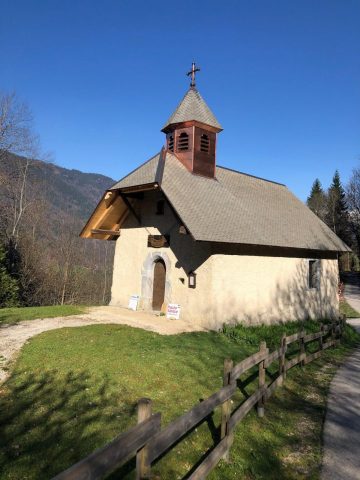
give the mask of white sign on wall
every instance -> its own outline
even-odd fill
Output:
[[[136,311],[138,306],[140,296],[138,295],[132,295],[129,300],[128,307],[131,310]]]
[[[180,317],[180,305],[178,304],[168,304],[167,306],[167,310],[166,317],[169,319],[179,319]]]

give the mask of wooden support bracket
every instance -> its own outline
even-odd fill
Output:
[[[137,221],[140,226],[141,224],[141,220],[139,216],[136,212],[133,207],[124,193],[120,192],[119,193],[122,199],[132,214],[133,214]]]

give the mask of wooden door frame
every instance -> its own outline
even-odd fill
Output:
[[[154,270],[155,262],[160,259],[164,261],[166,270],[164,303],[171,303],[171,299],[172,287],[170,278],[171,270],[171,262],[166,251],[149,252],[143,264],[141,274],[142,277],[141,282],[141,297],[140,302],[141,308],[148,311],[152,311],[153,288]]]
[[[152,305],[152,309],[155,311],[160,311],[165,301],[165,294],[166,272],[166,265],[162,258],[158,258],[153,265],[154,270],[153,271],[153,282]],[[160,263],[162,271],[157,272],[158,278],[155,277],[155,274],[157,267]],[[155,292],[156,280],[157,282],[157,287],[162,287]],[[159,303],[159,305],[154,305],[154,303]],[[161,282],[161,286],[160,283],[158,283]],[[161,304],[160,302],[161,299]]]

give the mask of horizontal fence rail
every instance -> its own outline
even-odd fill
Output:
[[[234,381],[235,380],[248,370],[266,358],[268,352],[264,351],[260,351],[256,353],[245,359],[238,364],[234,367],[231,373],[231,377]]]
[[[130,455],[134,454],[148,442],[160,428],[160,413],[153,415],[130,430],[121,435],[101,449],[97,450],[83,460],[74,465],[67,470],[53,478],[55,480],[95,480],[103,477],[128,460]]]
[[[232,359],[225,359],[224,364],[223,387],[166,426],[161,430],[161,413],[152,413],[151,399],[141,399],[138,403],[138,424],[134,427],[116,438],[111,442],[55,477],[53,480],[99,480],[124,464],[136,456],[136,480],[150,479],[152,464],[164,455],[196,427],[205,421],[213,413],[215,408],[221,407],[221,423],[219,427],[220,439],[198,465],[194,466],[192,472],[185,477],[189,480],[203,480],[216,466],[221,459],[228,460],[231,446],[233,442],[234,428],[256,405],[259,417],[264,416],[264,405],[276,389],[284,383],[288,370],[299,364],[303,366],[320,357],[325,349],[339,344],[346,322],[345,314],[339,320],[328,325],[320,324],[320,332],[306,334],[304,330],[290,336],[282,335],[280,348],[270,353],[265,342],[261,342],[259,351],[234,365]],[[258,388],[239,405],[232,410],[232,397],[238,390],[238,383],[242,384],[240,377],[257,366]],[[266,383],[266,370],[273,362],[278,362],[278,376],[272,379],[271,383]],[[296,343],[300,351],[292,353],[292,358],[288,358],[288,345]],[[307,354],[306,347],[308,343],[318,343],[318,350]]]
[[[215,408],[223,403],[227,400],[232,397],[237,388],[235,384],[230,384],[217,392],[210,397],[194,407],[189,411],[171,423],[163,430],[154,437],[149,447],[149,461],[152,462],[159,457],[182,437],[190,431],[203,420],[211,414]]]

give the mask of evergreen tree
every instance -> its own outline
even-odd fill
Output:
[[[354,169],[351,176],[346,189],[346,200],[348,208],[350,229],[352,233],[353,237],[353,242],[351,246],[358,256],[360,256],[360,166],[359,168]]]
[[[326,221],[327,213],[327,200],[326,195],[320,183],[319,179],[315,179],[314,183],[313,183],[309,197],[307,199],[307,205],[321,220]]]
[[[349,242],[349,219],[345,193],[344,189],[341,183],[339,172],[336,170],[328,192],[328,203],[327,223],[332,230],[345,242]]]
[[[18,288],[17,281],[11,276],[7,270],[6,265],[6,256],[4,248],[0,244],[0,307],[10,307],[18,305]]]

